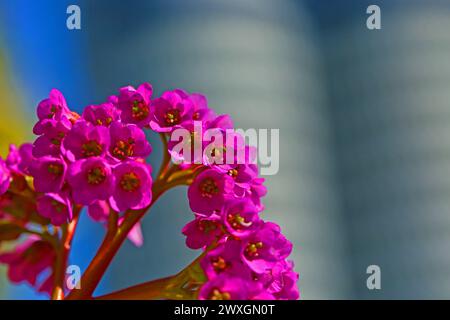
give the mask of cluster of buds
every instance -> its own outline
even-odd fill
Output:
[[[212,143],[206,134],[199,137],[194,129],[199,123],[204,131],[221,133],[234,127],[229,115],[217,115],[209,108],[205,96],[178,89],[166,92],[157,98],[152,98],[153,90],[151,84],[145,83],[136,88],[129,86],[121,88],[118,95],[109,97],[105,103],[87,106],[80,115],[70,110],[63,95],[56,88],[37,107],[38,120],[32,131],[39,137],[32,143],[26,143],[17,148],[13,144],[5,160],[0,159],[0,242],[17,241],[17,245],[11,250],[0,254],[0,262],[8,265],[9,279],[15,283],[26,282],[55,298],[63,298],[68,291],[64,286],[64,271],[79,215],[85,207],[91,219],[104,224],[107,229],[107,240],[112,242],[100,248],[96,257],[103,260],[103,266],[93,263],[99,269],[106,269],[108,263],[120,246],[123,234],[139,246],[142,242],[139,220],[165,190],[178,185],[187,185],[190,208],[194,213],[194,220],[183,227],[187,246],[192,249],[203,249],[203,254],[193,263],[200,272],[189,298],[210,299],[297,299],[299,295],[296,282],[299,276],[293,271],[293,263],[286,260],[293,246],[281,233],[278,225],[263,221],[258,214],[264,209],[261,198],[267,193],[253,158],[254,148],[246,145],[243,137],[236,133],[222,141]],[[158,173],[152,179],[152,167],[145,161],[152,151],[145,130],[157,132],[163,140],[165,157]],[[200,141],[200,156],[181,150],[171,136],[178,128],[190,132],[189,144]],[[82,279],[89,282],[88,291],[78,297],[90,297],[104,270],[96,270],[89,267]],[[227,162],[215,161],[227,157]]]

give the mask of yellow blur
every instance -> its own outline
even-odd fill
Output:
[[[8,146],[12,143],[19,144],[25,142],[28,137],[29,139],[31,132],[31,127],[20,99],[16,94],[10,80],[11,76],[10,70],[8,70],[4,55],[0,47],[0,154],[3,158],[7,154]]]

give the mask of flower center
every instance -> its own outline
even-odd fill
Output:
[[[226,173],[229,173],[227,174],[233,178],[236,178],[238,174],[238,170],[236,169],[231,169]]]
[[[216,223],[213,222],[208,220],[201,220],[200,222],[199,220],[199,225],[198,227],[200,231],[206,234],[211,233],[209,232],[214,231],[217,227]]]
[[[228,266],[228,263],[222,257],[218,257],[216,258],[212,258],[211,261],[213,267],[215,271],[219,273],[220,272],[224,271]]]
[[[219,189],[217,185],[213,179],[212,178],[208,178],[204,180],[201,183],[199,187],[200,191],[202,197],[209,198],[213,198],[211,197],[219,192]]]
[[[195,120],[199,120],[200,118],[200,113],[197,111],[193,113],[192,119]]]
[[[52,207],[59,213],[62,213],[66,208],[67,207],[63,204],[55,200],[52,200],[51,203]]]
[[[48,119],[52,119],[56,113],[59,109],[59,106],[53,105],[51,105],[49,115],[48,114]]]
[[[52,140],[51,138],[51,143],[57,146],[60,146],[61,144],[62,139],[65,137],[65,133],[63,132],[59,132]]]
[[[246,222],[245,218],[244,218],[238,213],[236,214],[228,214],[227,219],[227,220],[233,229],[240,229],[247,228],[251,226],[252,222]]]
[[[94,140],[90,140],[82,145],[82,153],[83,157],[88,157],[97,156],[101,155],[101,154],[103,150],[102,146],[96,141]]]
[[[218,289],[213,289],[210,295],[209,299],[214,300],[230,300],[231,298],[230,294],[227,292],[222,292]]]
[[[209,162],[210,161],[212,163],[219,163],[219,164],[223,163],[226,159],[225,154],[226,150],[227,149],[223,146],[219,147],[215,147],[211,149],[209,156],[207,155],[207,151],[206,154]]]
[[[50,163],[47,168],[48,172],[56,176],[61,176],[64,170],[62,165],[58,163]]]
[[[149,108],[147,104],[143,101],[135,100],[134,102],[133,100],[132,111],[132,115],[133,119],[140,121],[145,119],[148,116],[149,112]]]
[[[103,125],[107,126],[111,124],[112,120],[111,116],[104,119],[105,120],[100,119],[100,118],[96,120],[97,125]]]
[[[102,167],[96,167],[89,170],[87,176],[88,183],[91,185],[98,185],[105,181],[106,179],[106,172],[104,168]]]
[[[125,191],[130,192],[136,191],[140,186],[140,180],[138,176],[133,172],[131,172],[123,175],[121,179],[120,184],[121,188]]]
[[[245,251],[245,252],[248,257],[255,258],[259,256],[259,252],[257,251],[263,247],[263,243],[261,242],[257,242],[255,243],[249,243],[246,248]]]
[[[178,124],[180,121],[180,111],[177,109],[170,109],[172,110],[168,110],[165,114],[164,117],[166,125],[171,126]]]
[[[119,159],[124,160],[125,158],[133,156],[134,150],[134,142],[131,138],[128,142],[120,140],[116,144],[112,151],[113,156]]]

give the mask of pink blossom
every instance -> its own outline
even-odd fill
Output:
[[[186,236],[186,244],[189,248],[193,249],[197,249],[209,246],[211,244],[223,233],[222,226],[220,222],[220,216],[213,214],[208,217],[198,216],[192,221],[185,225],[181,232]]]
[[[97,157],[92,157],[90,158],[76,161],[70,165],[67,178],[69,183],[72,188],[72,194],[74,201],[78,204],[89,205],[98,200],[106,200],[112,195],[114,188],[115,178],[109,165],[103,158]]]
[[[39,132],[39,127],[42,122],[49,119],[59,121],[64,117],[71,118],[72,114],[67,105],[66,101],[64,97],[60,91],[56,89],[52,89],[49,94],[49,98],[42,100],[38,105],[37,110],[37,114],[39,121],[35,128]]]
[[[214,279],[217,275],[225,274],[228,276],[236,276],[250,280],[251,278],[251,270],[246,265],[241,258],[242,244],[240,241],[229,239],[223,241],[214,249],[209,251],[201,261],[200,263],[208,279]]]
[[[0,263],[8,265],[8,276],[11,282],[16,283],[26,282],[33,286],[37,285],[38,276],[46,270],[52,267],[56,257],[55,252],[51,244],[43,240],[41,240],[36,236],[31,236],[21,244],[17,245],[12,251],[6,253],[0,254]]]
[[[152,188],[152,181],[149,167],[146,165],[138,162],[126,161],[115,167],[113,171],[115,178],[115,186],[114,191],[110,199],[110,203],[113,209],[119,212],[129,209],[134,209],[136,210],[144,208],[150,204],[152,197],[151,186]]]
[[[120,115],[120,111],[110,102],[109,102],[98,105],[91,105],[86,107],[83,112],[82,117],[87,121],[97,126],[103,126],[108,127],[112,123],[118,120]]]
[[[208,121],[213,120],[216,116],[213,110],[209,108],[206,96],[199,93],[191,93],[191,94],[184,90],[180,89],[173,90],[173,92],[179,95],[182,99],[186,99],[190,101],[192,105],[192,120],[205,122]]]
[[[62,142],[66,135],[72,127],[72,123],[68,119],[64,118],[60,121],[50,120],[44,120],[41,125],[38,132],[39,132],[40,136],[34,141],[33,146],[32,153],[34,157],[41,157],[50,155],[56,157],[60,155],[61,153]]]
[[[94,201],[94,202],[88,206],[88,215],[95,221],[102,222],[107,221],[110,211],[110,207],[108,203],[108,201],[103,200]]]
[[[72,161],[84,158],[103,156],[109,148],[110,138],[108,128],[101,126],[95,126],[88,122],[84,121],[78,121],[67,134],[64,140],[64,147],[66,151],[66,156]]]
[[[37,198],[37,210],[40,215],[44,217],[49,219],[53,225],[59,226],[71,220],[72,218],[72,206],[68,198],[55,193],[47,193]]]
[[[241,200],[232,200],[227,202],[223,209],[222,214],[223,223],[229,233],[236,237],[240,239],[245,238],[258,229],[260,222],[257,209],[252,202],[247,199],[243,199]]]
[[[170,132],[178,126],[181,126],[192,121],[193,106],[191,101],[187,99],[183,99],[176,91],[165,92],[160,98],[158,98],[152,101],[152,118],[150,122],[150,127],[157,132]]]
[[[263,273],[274,266],[277,261],[284,259],[289,255],[292,249],[292,245],[281,233],[279,226],[270,222],[266,222],[261,224],[258,230],[245,239],[243,246],[244,249],[242,255],[243,259],[252,270],[257,273]]]
[[[299,291],[296,284],[298,280],[298,274],[293,271],[293,262],[289,261],[282,260],[277,263],[268,273],[270,278],[267,291],[271,293],[275,298],[282,300],[295,300],[299,299]]]
[[[251,285],[247,282],[241,278],[237,277],[232,277],[225,275],[220,275],[212,280],[205,283],[200,290],[198,299],[203,300],[242,300],[249,299],[251,290],[250,289]]]
[[[5,163],[3,159],[0,158],[0,195],[4,194],[8,189],[10,184],[10,172]]]
[[[29,168],[30,172],[34,179],[34,187],[37,192],[41,192],[46,193],[50,192],[57,193],[61,190],[65,179],[67,166],[65,162],[61,158],[57,158],[49,156],[45,156],[35,160]]]
[[[207,215],[220,211],[225,202],[225,198],[231,191],[233,187],[233,182],[232,178],[225,174],[221,174],[215,170],[209,169],[199,174],[189,187],[188,192],[189,203],[192,211],[196,213]]]
[[[132,123],[138,125],[139,127],[143,127],[148,125],[150,121],[151,115],[150,110],[151,96],[153,92],[152,86],[147,83],[143,83],[136,89],[130,86],[125,87],[121,88],[117,103],[118,108],[121,110],[121,120],[125,123]]]
[[[111,156],[119,160],[123,160],[131,158],[146,158],[151,152],[151,146],[147,140],[144,131],[134,124],[126,124],[115,122],[110,125],[110,131],[111,143],[109,151]]]

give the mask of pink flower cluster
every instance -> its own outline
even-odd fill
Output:
[[[262,220],[259,215],[263,208],[259,199],[267,192],[262,184],[262,179],[257,177],[257,169],[253,164],[221,167],[212,167],[199,174],[190,186],[188,192],[191,209],[195,212],[195,220],[189,223],[184,227],[183,232],[187,237],[186,242],[188,247],[195,249],[203,248],[206,254],[200,263],[208,280],[199,293],[199,298],[219,300],[226,299],[299,299],[299,294],[296,284],[298,276],[293,270],[293,263],[286,260],[292,249],[292,245],[282,234],[278,225]]]
[[[144,84],[136,90],[130,87],[123,88],[118,97],[110,97],[108,102],[98,105],[88,105],[80,116],[70,111],[62,94],[55,89],[51,91],[49,98],[42,101],[37,108],[38,121],[33,130],[39,136],[34,142],[32,151],[33,161],[29,169],[34,181],[35,190],[43,194],[38,200],[37,206],[40,214],[50,219],[55,226],[71,220],[71,209],[73,204],[87,206],[91,216],[100,219],[107,216],[111,208],[119,213],[129,209],[141,209],[149,205],[152,197],[151,190],[152,182],[150,166],[144,160],[151,152],[151,148],[142,129],[144,116],[148,118],[152,89],[150,85]]]
[[[166,92],[157,98],[152,98],[152,85],[144,83],[136,89],[130,86],[121,88],[118,95],[109,97],[106,103],[87,106],[80,116],[70,110],[63,95],[56,89],[52,90],[48,98],[40,102],[37,108],[38,120],[32,131],[39,137],[31,144],[24,144],[18,148],[12,146],[6,160],[0,159],[0,222],[16,220],[24,227],[32,216],[33,221],[58,227],[71,221],[75,211],[87,206],[90,218],[105,223],[111,212],[123,213],[128,210],[148,209],[152,202],[152,168],[145,162],[152,150],[143,129],[150,129],[168,138],[175,129],[182,128],[192,131],[192,139],[199,139],[204,147],[198,162],[175,150],[173,142],[169,139],[167,149],[172,158],[177,160],[177,168],[181,171],[195,173],[188,189],[189,206],[195,214],[195,219],[183,228],[187,246],[192,249],[204,249],[204,256],[199,263],[207,279],[198,292],[199,299],[299,299],[297,286],[298,274],[293,271],[293,262],[286,260],[293,246],[282,234],[278,225],[262,220],[259,214],[264,208],[261,199],[267,192],[253,160],[254,148],[246,145],[242,136],[236,134],[214,147],[206,137],[195,136],[194,127],[199,122],[204,130],[224,131],[234,127],[229,115],[217,115],[208,107],[206,98],[199,94],[192,94],[179,89]],[[0,263],[9,264],[9,276],[12,282],[26,281],[34,286],[40,274],[54,266],[56,253],[51,243],[32,234],[11,252],[0,254]],[[244,150],[245,160],[235,158],[234,163],[216,164],[212,160],[238,150]],[[40,291],[50,292],[52,288],[53,274],[51,273],[39,286]],[[138,245],[142,242],[137,224],[128,237]],[[19,195],[31,190],[31,203],[26,209]],[[26,213],[19,221],[12,212],[18,212],[17,208]],[[119,223],[126,218],[121,215]]]
[[[190,208],[195,214],[195,219],[184,227],[183,232],[187,237],[186,244],[190,249],[205,249],[205,255],[200,264],[208,280],[202,287],[199,293],[199,299],[299,299],[299,292],[297,286],[298,274],[293,271],[293,262],[286,260],[292,249],[292,245],[282,234],[278,225],[263,221],[258,214],[264,209],[260,199],[266,194],[263,178],[258,177],[258,168],[253,162],[253,148],[246,145],[244,138],[236,133],[231,139],[218,143],[218,148],[211,147],[210,141],[201,137],[202,143],[205,147],[202,154],[203,171],[194,179],[188,190]],[[191,111],[195,116],[184,117],[178,125],[193,132],[192,119],[201,120],[205,130],[210,129],[222,131],[233,127],[231,119],[226,115],[216,116],[212,110],[208,108],[206,98],[197,94],[190,95],[183,91],[178,90],[175,94],[186,102],[180,110],[180,114],[189,115]],[[210,160],[218,155],[227,158],[226,152],[233,152],[234,161],[226,164],[216,164]],[[183,155],[172,153],[169,145],[169,151],[177,160],[181,160],[181,165],[188,167],[191,162],[183,163]],[[239,150],[244,150],[245,160],[238,159]],[[220,136],[226,137],[226,133]]]

